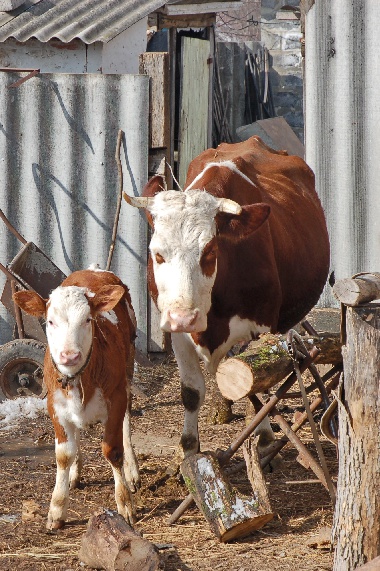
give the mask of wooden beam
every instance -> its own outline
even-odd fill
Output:
[[[241,9],[242,5],[242,1],[231,1],[229,2],[208,2],[200,4],[195,3],[191,4],[167,4],[156,12],[166,13],[164,14],[173,16],[178,15],[186,15],[208,13],[215,13]]]
[[[150,76],[150,148],[168,148],[170,144],[170,104],[169,97],[170,93],[169,88],[170,84],[169,75],[169,54],[166,52],[146,52],[140,55],[139,72]]]
[[[154,13],[148,23],[152,26],[156,26],[158,31],[167,28],[198,28],[211,27],[215,23],[216,17],[215,13],[207,13],[200,15],[169,16],[165,14],[158,13]],[[158,18],[153,18],[154,15]]]

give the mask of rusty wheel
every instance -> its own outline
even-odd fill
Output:
[[[13,399],[23,396],[32,396],[43,399],[46,395],[46,388],[43,379],[43,365],[46,346],[44,343],[31,339],[18,339],[5,344],[0,347],[0,389],[8,399]]]

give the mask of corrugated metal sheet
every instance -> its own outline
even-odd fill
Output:
[[[380,36],[379,32],[380,4],[377,0],[316,0],[306,17],[305,101],[306,105],[306,160],[315,172],[317,188],[327,215],[332,251],[331,267],[337,279],[349,277],[360,271],[380,271],[380,207],[379,192],[380,170]],[[320,302],[324,306],[337,305],[328,286]]]
[[[107,42],[164,4],[161,0],[39,0],[29,0],[18,9],[8,13],[0,12],[0,43],[11,37],[21,42],[25,42],[31,38],[36,38],[42,42],[46,42],[53,38],[57,38],[66,43],[76,38],[80,38],[85,44],[91,44],[96,41]]]
[[[104,269],[107,261],[117,201],[118,176],[115,154],[118,129],[125,131],[125,142],[121,150],[124,178],[124,188],[128,193],[139,194],[147,180],[148,164],[148,149],[149,77],[140,75],[60,74],[42,74],[31,79],[18,88],[7,89],[7,85],[19,78],[20,74],[0,73],[0,207],[13,224],[26,239],[34,242],[65,273],[84,268],[95,261]],[[146,349],[148,335],[146,270],[147,248],[147,225],[143,215],[123,202],[115,251],[111,269],[123,279],[130,289],[139,327],[138,345],[142,350]],[[10,262],[22,246],[0,221],[0,261],[4,264]],[[8,316],[1,306],[0,344],[10,339],[10,331]]]

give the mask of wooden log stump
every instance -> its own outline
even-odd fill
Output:
[[[155,546],[144,539],[115,511],[103,510],[94,514],[89,520],[87,530],[83,536],[78,558],[89,567],[109,571],[155,571],[159,569],[159,555]]]
[[[243,497],[230,485],[215,455],[211,452],[203,452],[186,458],[181,465],[181,471],[186,484],[198,507],[202,512],[209,524],[211,529],[221,542],[226,542],[247,535],[253,531],[259,529],[274,517],[270,509],[269,501],[265,501],[262,505],[259,493],[254,493],[252,497]]]
[[[235,402],[247,396],[267,390],[282,380],[293,371],[292,360],[287,350],[285,337],[271,334],[264,334],[257,340],[251,342],[243,353],[225,360],[220,364],[216,373],[216,380],[220,391],[225,398]],[[322,333],[319,337],[304,336],[304,342],[309,351],[314,345],[321,351],[314,363],[325,364],[336,364],[342,362],[340,335],[336,333]]]
[[[380,556],[374,559],[363,566],[361,566],[354,571],[379,571],[380,567]]]
[[[340,388],[342,395],[337,394],[339,415],[339,437],[338,444],[339,468],[336,505],[333,532],[336,543],[334,565],[334,571],[351,571],[380,555],[380,404],[379,380],[380,376],[380,305],[373,304],[358,308],[347,308],[346,317],[347,345],[343,348],[344,383]]]
[[[333,293],[338,300],[343,304],[349,306],[357,306],[361,304],[365,304],[380,298],[380,273],[366,273],[364,274],[360,274],[352,278],[346,278],[337,281],[333,287]]]

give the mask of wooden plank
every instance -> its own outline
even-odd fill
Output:
[[[139,73],[148,75],[150,78],[150,148],[168,148],[170,143],[170,114],[169,87],[170,83],[169,78],[169,54],[166,52],[146,52],[140,55],[139,62]]]
[[[209,93],[209,68],[210,42],[206,40],[201,40],[197,38],[183,37],[182,42],[181,86],[179,130],[179,182],[182,188],[185,183],[189,162],[208,147],[208,115]]]
[[[202,28],[209,27],[213,26],[216,20],[216,13],[207,13],[200,15],[196,14],[192,15],[170,16],[164,14],[156,13],[157,19],[155,22],[150,25],[156,25],[158,30],[161,30],[165,28]]]
[[[161,9],[156,11],[171,15],[184,15],[208,13],[215,13],[236,10],[240,9],[242,6],[242,1],[232,1],[228,2],[211,2],[187,4],[167,4]]]

